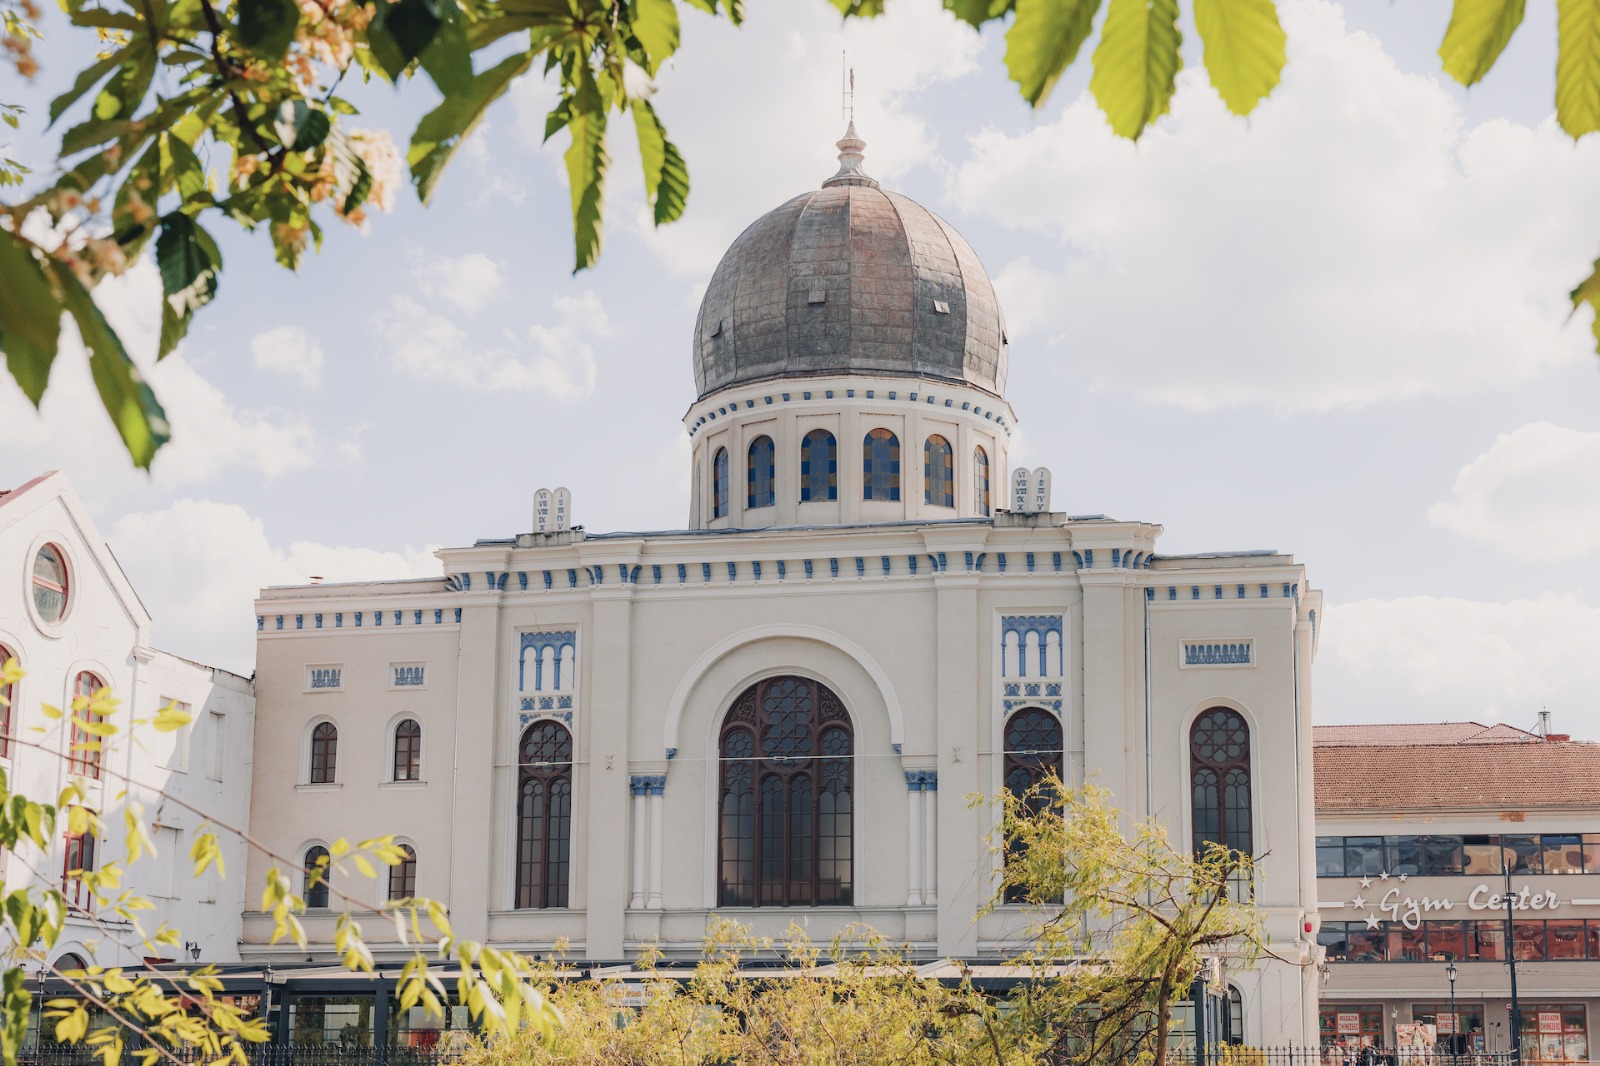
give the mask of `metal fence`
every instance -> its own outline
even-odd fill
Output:
[[[442,1066],[459,1056],[459,1047],[369,1046],[247,1045],[246,1054],[251,1066]],[[18,1066],[103,1066],[103,1060],[90,1048],[80,1045],[44,1045],[23,1049],[18,1058]],[[185,1064],[207,1062],[209,1057],[197,1048],[171,1049],[170,1054]],[[136,1061],[126,1056],[124,1062]],[[172,1061],[162,1058],[158,1063]]]

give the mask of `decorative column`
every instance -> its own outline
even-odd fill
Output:
[[[924,818],[923,787],[922,779],[925,772],[918,770],[906,770],[904,774],[908,790],[909,807],[907,829],[908,851],[908,893],[907,906],[920,906],[923,902],[924,869],[922,855],[922,825]]]
[[[649,829],[647,822],[647,809],[648,777],[643,775],[633,775],[629,778],[632,797],[632,816],[631,825],[633,840],[633,855],[629,909],[644,908],[646,897],[647,846]]]
[[[922,805],[924,810],[923,828],[924,832],[924,872],[923,883],[925,904],[932,905],[937,904],[937,808],[938,772],[934,770],[923,771],[923,790],[928,793]]]
[[[663,774],[649,776],[646,780],[650,818],[650,861],[647,906],[658,909],[662,907],[662,895],[664,800],[664,786],[667,777]]]

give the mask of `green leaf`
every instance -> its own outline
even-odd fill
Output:
[[[295,0],[238,0],[239,19],[238,38],[243,45],[264,58],[275,61],[284,56],[292,40],[300,18],[300,10]]]
[[[1135,140],[1169,107],[1181,61],[1177,0],[1110,0],[1107,16],[1101,30],[1101,41],[1093,56],[1094,69],[1089,87],[1116,134]]]
[[[64,264],[52,264],[52,271],[62,295],[62,303],[77,323],[80,335],[89,351],[91,372],[102,402],[135,464],[147,470],[156,452],[171,436],[165,413],[115,333],[85,288]]]
[[[377,4],[375,15],[368,29],[369,43],[390,79],[398,80],[412,61],[418,58],[428,48],[443,25],[439,6],[442,0],[398,0]]]
[[[156,69],[156,57],[147,47],[132,46],[128,51],[125,62],[96,97],[93,110],[94,116],[103,120],[132,116],[147,93]]]
[[[473,77],[471,50],[467,38],[465,21],[453,0],[442,0],[441,9],[445,17],[438,33],[420,56],[420,62],[444,97],[469,90]]]
[[[445,167],[455,152],[481,120],[488,106],[505,92],[512,80],[529,69],[535,56],[526,52],[510,56],[475,78],[466,92],[446,98],[420,121],[409,146],[407,160],[420,198],[426,203]]]
[[[638,138],[647,197],[654,210],[656,226],[679,219],[685,207],[688,193],[688,175],[686,165],[675,145],[666,138],[666,131],[650,103],[642,99],[635,99],[631,105]]]
[[[1285,48],[1286,35],[1280,25],[1274,0],[1194,0],[1195,23],[1204,46],[1203,59],[1209,78],[1230,111],[1237,115],[1246,115],[1277,86],[1286,59]]]
[[[1023,98],[1036,109],[1043,104],[1066,68],[1071,65],[1089,34],[1101,0],[1017,0],[1015,21],[1006,34],[1007,47],[1005,61],[1010,78],[1018,84]]]
[[[565,157],[571,191],[575,241],[575,273],[594,264],[598,259],[603,241],[602,212],[604,183],[609,160],[605,145],[607,111],[593,82],[586,80],[577,93],[568,126],[572,141]]]
[[[976,28],[980,28],[987,22],[1001,17],[1013,8],[1015,0],[944,0],[944,7],[959,19]]]
[[[163,150],[162,163],[163,177],[168,180],[163,184],[169,188],[175,185],[183,200],[187,201],[207,191],[205,168],[189,144],[181,137],[174,133],[160,139],[159,145]]]
[[[884,13],[885,5],[885,0],[829,0],[845,17],[875,18]]]
[[[651,75],[655,74],[663,62],[677,51],[680,41],[680,25],[675,3],[671,0],[634,0],[633,9],[632,30],[650,60],[645,68]]]
[[[1592,329],[1596,339],[1597,353],[1600,353],[1600,259],[1597,259],[1590,275],[1579,284],[1570,294],[1574,306],[1573,314],[1585,303],[1589,303],[1594,312]]]
[[[43,268],[28,246],[6,230],[0,230],[0,352],[4,353],[7,368],[30,401],[37,407],[41,401],[58,345],[61,309]]]
[[[49,125],[53,125],[62,115],[67,110],[122,62],[124,50],[118,50],[80,72],[71,89],[53,99],[49,111]]]
[[[183,338],[194,313],[214,298],[221,266],[220,252],[210,235],[191,218],[179,211],[162,217],[160,233],[156,241],[156,261],[162,278],[164,295],[159,358],[168,355]]]
[[[1558,30],[1559,40],[1557,66],[1556,109],[1559,125],[1574,139],[1600,128],[1600,0],[1558,0]]]
[[[1450,22],[1438,52],[1444,70],[1463,85],[1470,86],[1478,82],[1489,72],[1524,17],[1525,0],[1455,0]]]
[[[292,151],[307,151],[321,145],[326,139],[331,129],[331,122],[326,113],[312,107],[303,99],[285,100],[280,104],[273,121],[273,129],[281,143]]]

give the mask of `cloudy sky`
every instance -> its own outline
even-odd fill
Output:
[[[686,219],[660,232],[649,227],[632,144],[614,137],[607,248],[600,267],[573,278],[560,139],[539,144],[553,86],[532,76],[517,84],[423,210],[408,194],[364,236],[331,222],[324,252],[293,276],[274,267],[263,239],[226,234],[223,288],[180,351],[149,373],[176,426],[150,477],[132,470],[97,408],[82,360],[58,362],[42,417],[0,380],[0,485],[51,467],[68,471],[155,617],[158,645],[248,673],[254,652],[250,600],[260,584],[436,573],[432,549],[528,530],[537,487],[570,486],[576,520],[595,530],[681,528],[687,515],[688,446],[679,418],[693,397],[688,345],[699,295],[724,248],[755,217],[833,172],[841,49],[857,71],[857,113],[871,173],[955,223],[993,273],[1011,328],[1010,398],[1021,420],[1014,460],[1053,468],[1056,508],[1162,522],[1165,552],[1271,547],[1295,553],[1329,603],[1316,671],[1318,722],[1489,719],[1527,726],[1547,707],[1558,730],[1600,740],[1600,374],[1586,312],[1569,323],[1564,295],[1600,250],[1600,137],[1574,147],[1552,120],[1555,3],[1531,0],[1526,23],[1487,82],[1468,93],[1437,72],[1447,0],[1281,0],[1291,53],[1284,84],[1247,122],[1229,116],[1206,83],[1190,28],[1174,111],[1136,146],[1113,138],[1074,72],[1040,113],[1030,113],[1003,75],[1001,32],[975,35],[924,0],[895,0],[885,20],[844,26],[822,0],[751,0],[742,31],[687,11],[682,52],[659,80],[658,109],[689,160],[693,186]],[[105,294],[119,324],[151,355],[160,285],[147,264]],[[93,49],[49,12],[34,117]],[[360,96],[367,122],[408,132],[431,92],[422,85]],[[49,143],[32,130],[13,149],[45,168]]]

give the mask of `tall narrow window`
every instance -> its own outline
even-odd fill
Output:
[[[900,501],[900,445],[897,437],[888,429],[878,428],[868,433],[864,440],[863,467],[863,500]]]
[[[77,675],[74,688],[73,724],[70,735],[70,748],[68,758],[68,772],[99,780],[101,763],[100,738],[86,730],[80,722],[98,723],[102,717],[88,709],[87,701],[92,701],[97,693],[106,687],[105,683],[93,673],[83,672]],[[83,707],[77,706],[80,699],[86,702]]]
[[[0,757],[10,756],[10,747],[11,727],[13,718],[12,710],[15,693],[15,686],[0,677]],[[5,645],[0,645],[0,669],[8,662],[16,657]]]
[[[330,855],[328,849],[320,845],[314,845],[305,852],[302,896],[308,909],[328,909],[330,900],[329,881]]]
[[[1004,785],[1009,794],[1020,799],[1026,796],[1028,809],[1037,815],[1050,803],[1050,798],[1040,793],[1028,794],[1053,774],[1058,780],[1064,779],[1064,735],[1059,719],[1053,714],[1041,708],[1027,708],[1016,712],[1007,720],[1003,736],[1004,748]],[[1007,885],[1005,902],[1024,902],[1028,896],[1021,886]],[[1018,845],[1008,840],[1006,851],[1008,856],[1017,854]]]
[[[954,507],[953,451],[948,441],[942,436],[936,434],[929,437],[925,444],[924,454],[925,464],[924,477],[925,503],[936,506]]]
[[[1229,708],[1215,707],[1201,713],[1191,729],[1192,844],[1197,855],[1204,853],[1208,845],[1213,843],[1248,856],[1253,856],[1253,843],[1249,728],[1242,716]]]
[[[715,453],[713,461],[713,518],[725,517],[729,512],[729,457],[726,448],[719,448]]]
[[[40,548],[34,559],[32,581],[32,592],[35,609],[43,622],[54,625],[65,616],[69,597],[69,577],[64,555],[56,545],[47,544]]]
[[[87,908],[93,899],[93,893],[83,882],[80,875],[96,871],[96,839],[91,831],[80,834],[70,834],[66,836],[62,876],[62,892],[68,903],[78,908]]]
[[[775,502],[775,447],[772,438],[761,435],[749,446],[747,466],[747,507],[752,509],[773,506]]]
[[[745,690],[729,710],[720,738],[719,865],[719,906],[806,906],[851,905],[853,889],[853,746],[851,724],[842,701],[827,688],[808,678],[790,676],[767,679]]]
[[[988,455],[981,446],[975,448],[973,459],[973,477],[974,509],[977,514],[988,517],[991,513],[990,472]]]
[[[393,780],[397,782],[420,781],[421,742],[422,731],[419,723],[413,719],[404,719],[396,726],[394,737],[394,749]]]
[[[313,784],[334,783],[336,779],[338,732],[337,727],[332,722],[321,722],[313,729],[311,742],[309,782]]]
[[[406,843],[398,845],[402,855],[401,861],[389,869],[388,900],[410,899],[416,895],[416,871],[417,859],[415,849]]]
[[[837,467],[837,449],[835,437],[826,430],[818,429],[807,433],[802,445],[801,472],[801,502],[837,501],[838,488]]]
[[[560,724],[549,720],[534,723],[524,732],[520,747],[516,908],[565,908],[568,904],[568,873],[570,862],[572,807],[572,741],[570,733]]]

